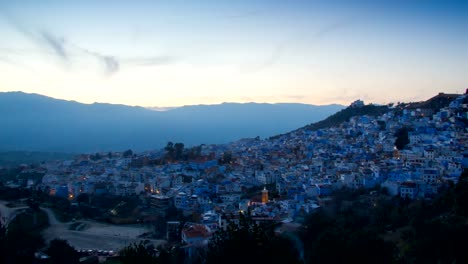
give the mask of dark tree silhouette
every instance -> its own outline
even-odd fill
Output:
[[[79,263],[79,254],[71,245],[70,246],[66,240],[59,239],[55,239],[50,242],[49,246],[46,251],[46,254],[50,256],[50,262],[51,264],[55,264],[70,263],[70,264]]]
[[[175,159],[179,160],[180,159],[182,158],[184,151],[184,144],[182,143],[176,143],[174,146],[174,153]]]
[[[127,158],[132,156],[133,155],[133,151],[130,149],[123,152],[123,157]]]
[[[168,159],[173,159],[175,155],[174,143],[172,142],[168,142],[165,148],[163,149],[166,151],[165,158]]]
[[[19,228],[11,228],[7,229],[1,226],[0,227],[0,263],[5,264],[9,264],[22,263],[26,264],[34,262],[34,254],[38,249],[44,245],[43,239],[40,235],[35,232],[27,232]]]
[[[398,129],[394,136],[397,137],[394,144],[398,150],[400,150],[404,149],[406,145],[410,143],[409,137],[408,134],[408,128],[404,127],[399,129]]]
[[[219,231],[213,236],[208,245],[208,250],[206,258],[206,263],[300,263],[300,254],[296,248],[290,240],[278,235],[274,231],[276,225],[257,225],[245,216],[241,214],[239,227],[231,223],[226,231]]]

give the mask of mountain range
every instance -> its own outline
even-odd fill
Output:
[[[202,144],[219,144],[250,137],[267,137],[290,131],[311,123],[319,121],[341,110],[344,106],[335,104],[322,106],[293,103],[268,104],[264,103],[225,103],[214,105],[197,105],[172,108],[166,111],[156,111],[142,107],[100,103],[86,104],[70,101],[56,99],[41,95],[18,92],[0,92],[0,151],[48,151],[73,153],[107,151],[118,151],[128,149],[139,151],[162,148],[168,142],[182,142],[188,146]]]

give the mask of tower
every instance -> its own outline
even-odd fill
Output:
[[[268,202],[268,189],[267,191],[265,186],[264,189],[262,191],[262,204],[264,204]]]

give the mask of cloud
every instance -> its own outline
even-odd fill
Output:
[[[70,55],[77,51],[93,57],[102,65],[106,76],[110,76],[117,73],[121,69],[122,62],[129,65],[145,66],[164,65],[174,62],[175,58],[171,56],[155,56],[128,58],[121,59],[117,56],[109,54],[98,52],[90,49],[86,49],[67,41],[65,37],[55,34],[47,30],[39,30],[28,27],[4,10],[0,10],[0,16],[4,17],[9,24],[19,33],[40,48],[40,53],[49,55],[51,54],[57,57],[66,64],[60,66],[69,66],[72,62],[72,56]],[[15,63],[11,58],[0,58],[1,61],[11,64]]]
[[[114,57],[110,56],[102,56],[101,58],[104,63],[105,67],[105,70],[107,75],[111,75],[117,72],[120,68],[120,64],[118,60]]]
[[[17,67],[23,68],[32,72],[35,72],[35,70],[27,65],[19,61],[10,59],[11,58],[0,56],[0,63],[4,63]]]
[[[263,70],[276,64],[284,55],[290,47],[295,43],[305,40],[316,41],[337,30],[344,27],[349,25],[349,20],[345,20],[347,21],[342,21],[331,24],[321,28],[317,31],[310,35],[304,35],[297,38],[290,39],[276,46],[272,51],[271,55],[261,62],[259,64],[248,67],[244,67],[240,70],[245,73],[254,73]]]
[[[36,37],[31,31],[27,29],[27,27],[23,25],[20,21],[16,19],[12,16],[5,10],[0,9],[0,16],[1,16],[17,31],[26,37],[31,39],[35,39]]]
[[[89,49],[82,48],[76,45],[73,46],[77,49],[81,51],[88,55],[93,57],[99,61],[104,67],[104,72],[106,76],[110,76],[118,72],[120,68],[120,61],[114,56],[103,54],[99,52],[89,50]]]
[[[143,57],[123,58],[119,58],[115,56],[109,55],[83,48],[74,45],[74,47],[80,50],[88,55],[92,56],[98,60],[104,67],[105,75],[110,76],[118,72],[123,64],[130,65],[143,66],[147,66],[166,65],[174,62],[177,58],[170,56],[163,56]]]
[[[9,64],[15,65],[16,63],[8,58],[6,57],[0,57],[0,62],[3,62]]]
[[[127,63],[140,66],[147,66],[164,65],[173,63],[176,59],[175,57],[171,56],[156,56],[154,57],[149,57],[145,58],[145,57],[130,58],[124,59],[124,62]]]
[[[65,38],[56,36],[50,32],[46,31],[39,31],[30,29],[14,17],[5,11],[1,11],[0,15],[4,17],[7,22],[19,33],[32,42],[37,46],[42,49],[46,49],[48,51],[52,51],[52,54],[56,55],[60,59],[65,62],[69,63],[69,56],[67,52],[65,47],[66,43]],[[46,51],[45,54],[49,54]]]
[[[64,38],[62,36],[61,38],[54,35],[49,32],[43,30],[40,34],[41,38],[42,36],[43,43],[47,44],[48,47],[51,48],[58,57],[65,61],[69,61],[69,56],[67,52],[66,51],[65,46],[66,42]]]
[[[341,21],[330,24],[322,28],[318,31],[313,34],[312,36],[312,40],[315,40],[323,37],[327,35],[332,32],[344,27],[348,26],[350,23],[349,19],[345,21]]]

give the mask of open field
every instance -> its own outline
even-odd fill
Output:
[[[86,220],[76,222],[62,223],[58,221],[51,209],[47,208],[40,208],[46,212],[49,219],[49,227],[42,231],[42,235],[47,242],[56,238],[64,239],[77,249],[110,250],[117,251],[122,248],[133,243],[138,243],[144,240],[149,240],[156,246],[166,242],[163,240],[159,240],[140,238],[138,237],[147,232],[151,231],[149,228],[132,225],[115,225]],[[5,202],[0,202],[0,214],[5,220],[9,220],[18,211],[23,210],[28,207],[16,207],[12,208],[5,206]],[[73,230],[78,226],[80,231]],[[74,229],[69,227],[74,226]]]
[[[143,240],[147,240],[137,237],[142,234],[150,231],[152,231],[144,227],[128,226],[120,226],[86,220],[84,221],[78,221],[86,226],[86,228],[80,231],[70,230],[70,225],[73,223],[60,223],[50,209],[44,208],[49,217],[50,227],[46,229],[42,232],[45,240],[49,241],[55,238],[65,239],[73,246],[78,249],[112,250],[116,251],[132,243],[138,243]],[[148,239],[156,246],[165,242],[164,240],[156,240]]]

